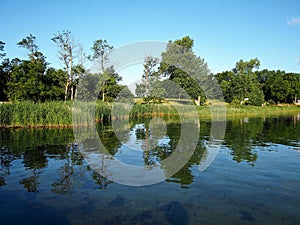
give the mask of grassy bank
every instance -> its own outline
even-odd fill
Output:
[[[32,103],[34,102],[16,102],[10,103],[0,104],[0,127],[69,127],[73,126],[72,109],[73,106],[71,102],[66,103],[62,102]],[[169,104],[139,104],[132,106],[134,107],[108,103],[99,102],[97,103],[84,103],[86,108],[83,108],[77,112],[75,110],[75,114],[80,120],[79,125],[86,125],[91,121],[85,116],[87,112],[95,110],[95,120],[100,121],[128,117],[157,116],[173,116],[178,115],[178,111],[184,112],[186,114],[190,114],[192,105],[187,105],[179,104],[175,105]],[[227,117],[257,116],[276,116],[300,113],[300,107],[292,106],[270,106],[266,107],[244,106],[232,106],[228,105],[226,108],[226,113]],[[211,108],[208,106],[196,107],[200,118],[211,118]],[[115,108],[112,115],[112,105]]]

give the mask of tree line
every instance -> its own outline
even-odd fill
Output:
[[[119,83],[123,79],[119,74],[115,72],[114,68],[105,66],[108,60],[108,55],[113,46],[110,46],[106,40],[99,39],[94,42],[91,48],[92,54],[86,55],[81,44],[74,41],[74,37],[70,31],[63,31],[55,34],[51,39],[56,45],[58,49],[58,57],[64,68],[58,68],[51,67],[44,54],[39,50],[39,46],[36,43],[36,37],[31,34],[17,43],[18,47],[25,48],[28,52],[28,58],[23,60],[16,58],[11,59],[7,58],[4,50],[5,44],[2,40],[0,43],[0,57],[2,61],[0,65],[0,101],[18,101],[27,100],[37,102],[41,102],[57,100],[73,100],[76,94],[76,88],[80,80],[86,77],[99,77],[101,74],[108,78],[100,81],[96,80],[91,80],[97,83],[97,92],[103,101],[108,101],[116,97],[120,90],[127,88]],[[85,65],[89,61],[93,61],[97,69],[98,73],[92,73],[87,69]]]
[[[296,102],[300,95],[300,73],[290,73],[280,70],[259,70],[260,62],[257,58],[247,61],[239,60],[233,69],[215,74],[211,73],[204,59],[196,55],[193,51],[194,42],[188,35],[181,39],[169,42],[166,49],[161,55],[161,60],[151,56],[147,56],[144,61],[144,68],[141,82],[136,85],[135,93],[137,97],[142,97],[145,103],[154,102],[160,102],[166,98],[192,99],[198,105],[204,104],[208,98],[224,98],[227,103],[238,104],[261,105],[267,103],[272,104]],[[36,42],[36,37],[31,34],[16,44],[28,51],[28,58],[22,60],[18,58],[9,59],[5,57],[5,43],[0,40],[0,57],[1,61],[0,68],[0,101],[13,101],[28,100],[36,102],[42,102],[56,100],[73,100],[76,95],[79,81],[83,80],[87,83],[92,83],[96,85],[95,91],[101,101],[113,101],[122,90],[124,98],[133,98],[132,94],[126,86],[120,84],[122,78],[115,70],[113,66],[107,66],[109,61],[109,54],[113,48],[106,40],[101,39],[95,40],[91,47],[92,54],[87,56],[81,44],[75,42],[71,31],[62,31],[55,33],[51,39],[58,49],[58,57],[62,64],[62,68],[51,67],[45,56],[40,50]],[[98,73],[93,73],[86,68],[86,62],[93,62],[97,69]],[[219,93],[216,87],[221,87]]]
[[[266,70],[268,69],[259,70],[260,64],[259,59],[255,58],[248,61],[241,60],[236,63],[235,67],[231,70],[213,74],[209,70],[204,60],[196,55],[192,50],[193,44],[193,40],[187,36],[181,39],[169,42],[166,51],[162,53],[162,58],[160,64],[154,69],[158,63],[158,59],[147,57],[145,59],[143,79],[141,84],[137,84],[136,95],[140,97],[144,97],[145,101],[154,100],[161,100],[166,96],[169,98],[190,98],[194,100],[196,104],[203,104],[209,96],[212,99],[223,99],[228,103],[234,104],[263,105],[267,104],[290,103],[296,102],[300,95],[300,73],[290,73],[280,70]]]

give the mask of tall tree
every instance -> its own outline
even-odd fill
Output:
[[[261,62],[257,59],[252,59],[248,61],[241,60],[237,62],[235,68],[231,71],[227,71],[220,73],[215,76],[217,79],[223,91],[224,98],[228,102],[237,102],[241,104],[247,103],[253,105],[261,105],[264,101],[264,95],[262,89],[262,85],[258,82],[257,73],[255,73],[254,69],[258,69]]]
[[[34,60],[34,58],[39,56],[40,55],[39,48],[36,43],[36,37],[31,34],[30,35],[25,38],[24,38],[19,42],[16,44],[20,47],[22,47],[28,50],[29,52],[28,57],[29,55],[30,60]]]
[[[113,66],[106,68],[103,73],[98,76],[98,84],[97,93],[100,93],[102,100],[103,101],[111,101],[117,97],[118,93],[122,90],[122,86],[118,83],[122,80],[122,78],[115,70]]]
[[[0,101],[6,101],[8,100],[7,93],[8,90],[6,89],[8,88],[7,86],[9,79],[9,78],[11,71],[11,63],[9,59],[7,58],[3,60],[0,65]]]
[[[5,101],[7,100],[7,96],[6,93],[8,77],[10,69],[10,63],[9,59],[5,59],[1,62],[0,67],[0,101]],[[4,51],[5,42],[0,41],[0,59],[2,59],[6,55]]]
[[[291,103],[296,102],[300,95],[300,74],[292,73],[287,73],[284,71],[279,70],[275,71],[271,70],[270,71],[265,69],[266,70],[258,71],[257,73],[258,81],[262,84],[265,97],[266,101],[271,101],[271,100],[277,104],[281,102],[284,103]]]
[[[109,60],[109,56],[110,52],[113,48],[113,46],[109,45],[107,41],[108,40],[97,39],[99,40],[94,41],[92,48],[93,54],[91,57],[91,59],[96,60],[96,64],[100,65],[100,68],[97,68],[101,70],[100,72],[103,73],[106,67]]]
[[[193,40],[188,36],[187,36],[173,42],[169,41],[166,51],[162,53],[162,60],[160,64],[160,72],[164,74],[169,79],[176,83],[188,93],[190,97],[194,99],[196,104],[199,105],[205,101],[206,97],[202,88],[205,88],[205,80],[207,80],[208,76],[210,72],[204,60],[197,56],[195,54],[192,50],[193,44]],[[203,83],[204,86],[200,87]]]
[[[300,97],[300,74],[292,73],[288,73],[287,75],[287,79],[288,79],[290,83],[289,100],[295,103],[297,102],[297,101]]]
[[[46,100],[43,95],[44,95],[44,91],[47,84],[45,80],[45,75],[48,63],[46,62],[45,57],[39,50],[39,48],[36,43],[36,38],[31,34],[19,42],[18,41],[17,45],[26,49],[29,51],[29,60],[20,60],[16,58],[11,61],[11,70],[9,76],[7,84],[7,95],[10,100],[23,100],[44,101]]]
[[[107,64],[109,60],[109,56],[110,52],[113,48],[113,46],[109,45],[107,41],[105,40],[99,39],[95,41],[94,42],[92,47],[93,55],[89,57],[94,61],[97,67],[100,71],[100,76],[99,83],[101,87],[102,99],[102,101],[105,101],[105,95],[107,86],[108,87],[107,83],[109,78],[111,77],[109,76],[116,73],[113,72],[112,74],[110,70],[114,68],[107,68]]]
[[[136,89],[135,91],[137,96],[145,98],[143,99],[147,102],[152,101],[150,100],[157,101],[161,101],[162,97],[163,99],[165,95],[165,90],[162,85],[162,83],[160,79],[161,75],[162,74],[158,72],[157,66],[159,62],[159,59],[151,56],[146,56],[148,57],[145,57],[143,66],[144,68],[142,78],[142,83],[140,84],[136,84]]]
[[[151,56],[147,56],[144,60],[144,68],[143,79],[145,86],[145,97],[149,97],[150,95],[150,78],[151,80],[154,76],[155,72],[155,68],[158,63],[158,58],[155,58]]]
[[[64,97],[65,101],[67,101],[68,95],[68,91],[72,84],[74,79],[73,74],[73,66],[74,60],[76,57],[76,52],[78,45],[75,43],[74,38],[71,32],[69,31],[63,31],[55,34],[54,35],[51,39],[57,45],[59,49],[58,54],[59,58],[62,62],[64,64],[64,68],[67,74],[67,76],[65,80],[65,90]],[[74,96],[74,90],[72,86],[71,100],[73,100]]]
[[[144,97],[145,97],[145,84],[143,83],[138,83],[140,84],[136,84],[135,92],[136,96],[141,98]]]

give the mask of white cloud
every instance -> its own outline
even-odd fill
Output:
[[[297,59],[296,60],[297,64],[300,65],[300,58],[299,58]]]
[[[297,18],[289,18],[291,19],[287,20],[287,24],[290,26],[295,25],[300,25],[300,18],[299,17]]]

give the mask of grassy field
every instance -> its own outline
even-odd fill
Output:
[[[88,111],[95,113],[94,118],[97,121],[101,121],[113,119],[118,119],[127,117],[136,118],[146,116],[168,116],[170,117],[178,115],[178,111],[187,115],[191,114],[192,109],[196,109],[200,118],[211,118],[211,111],[220,108],[220,105],[194,106],[189,102],[173,101],[169,101],[162,104],[142,104],[128,105],[98,102],[99,103],[84,103],[86,108],[80,111],[76,112],[72,115],[72,110],[73,106],[71,102],[49,102],[45,103],[19,102],[0,104],[0,127],[73,127],[73,116],[80,119],[79,125],[88,125],[91,121],[85,116]],[[234,117],[269,116],[279,116],[300,113],[300,107],[294,106],[269,106],[265,107],[247,106],[238,106],[226,105],[226,116],[230,118]],[[214,113],[214,118],[218,117],[218,113]],[[114,113],[111,113],[114,106]]]

